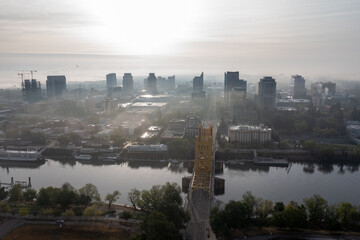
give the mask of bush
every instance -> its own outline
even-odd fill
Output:
[[[11,210],[8,204],[1,204],[0,207],[0,212],[5,213],[11,212],[9,211]]]
[[[62,213],[61,209],[57,208],[53,210],[53,216],[56,216],[57,217],[62,215]]]
[[[132,216],[130,212],[128,211],[123,211],[120,215],[119,217],[122,219],[127,220],[131,218]]]
[[[53,211],[55,211],[51,208],[43,208],[39,210],[38,214],[42,216],[49,216],[53,215]]]
[[[25,207],[24,208],[20,208],[18,212],[18,215],[21,216],[25,216],[29,214],[29,209]]]
[[[66,211],[61,214],[61,215],[66,217],[70,217],[75,215],[74,211],[71,209],[67,209]]]

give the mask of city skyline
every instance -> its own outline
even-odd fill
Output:
[[[131,72],[137,75],[144,75],[149,72],[162,72],[166,74],[193,74],[199,71],[220,75],[223,71],[240,70],[241,74],[260,75],[283,75],[301,74],[308,78],[327,77],[348,80],[358,80],[360,76],[358,67],[360,49],[359,45],[360,33],[358,26],[360,19],[360,2],[351,0],[342,3],[336,0],[324,1],[287,1],[279,0],[270,2],[262,0],[251,1],[247,0],[207,1],[165,1],[161,0],[121,2],[109,0],[103,1],[48,1],[38,0],[28,4],[22,0],[11,1],[1,1],[0,27],[0,75],[14,82],[16,78],[15,70],[21,69],[35,68],[39,70],[38,74],[49,75],[62,74],[69,75],[73,72],[73,80],[97,80],[107,72]]]

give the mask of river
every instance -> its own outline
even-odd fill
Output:
[[[230,200],[240,200],[246,191],[251,191],[255,196],[270,200],[287,202],[293,200],[299,202],[315,194],[319,194],[331,203],[338,203],[345,201],[358,205],[360,201],[360,192],[358,188],[360,180],[359,165],[346,166],[334,165],[323,165],[292,163],[288,168],[274,167],[260,167],[253,165],[235,165],[225,164],[222,172],[216,176],[225,179],[225,194],[215,198],[226,203]],[[88,183],[96,184],[103,200],[106,194],[118,190],[122,193],[118,203],[128,203],[127,194],[132,188],[143,189],[148,189],[152,186],[169,182],[177,182],[180,186],[182,177],[192,175],[188,171],[185,163],[176,164],[164,162],[125,162],[120,164],[104,165],[97,165],[85,164],[73,161],[63,162],[48,159],[43,165],[25,165],[21,164],[9,165],[0,162],[0,182],[10,182],[11,176],[17,181],[27,181],[28,177],[31,177],[33,189],[38,190],[42,187],[52,186],[59,187],[64,183],[68,182],[78,189]]]

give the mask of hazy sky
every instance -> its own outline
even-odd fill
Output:
[[[103,54],[120,55],[123,59],[129,56],[143,58],[140,63],[155,69],[166,69],[177,72],[182,70],[218,72],[233,70],[251,74],[298,73],[302,74],[331,76],[360,79],[360,0],[170,0],[31,0],[0,0],[0,64],[12,68],[6,58],[18,63],[14,67],[30,67],[21,54]],[[120,65],[128,71],[135,71],[133,62],[128,67],[125,60]],[[153,69],[144,69],[145,74]],[[145,66],[135,66],[142,69]]]

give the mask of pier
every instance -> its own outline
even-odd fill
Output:
[[[10,183],[6,183],[0,182],[0,187],[10,188],[17,184],[21,185],[24,188],[31,188],[32,186],[31,181],[31,177],[28,178],[28,182],[24,181],[14,181],[14,179],[15,178],[11,177],[11,181]]]

